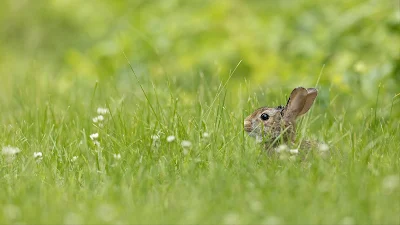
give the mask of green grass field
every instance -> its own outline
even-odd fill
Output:
[[[88,3],[60,1],[31,3],[9,0],[0,11],[0,147],[0,224],[349,224],[400,224],[400,78],[398,4],[390,1],[339,1],[335,5],[317,1],[284,1],[278,4],[260,1],[243,2],[235,1],[178,3],[171,0],[148,5],[145,1],[120,2],[102,1]],[[243,129],[243,119],[258,107],[285,104],[290,91],[296,86],[317,87],[320,93],[311,111],[299,121],[298,138],[314,139],[329,145],[329,158],[320,158],[316,148],[305,161],[287,154],[271,157]]]

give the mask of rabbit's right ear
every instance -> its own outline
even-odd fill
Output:
[[[296,120],[296,118],[306,113],[311,107],[317,95],[317,90],[314,88],[310,88],[306,89],[302,87],[299,87],[294,89],[291,93],[286,106],[283,112],[283,119],[287,121],[292,121]]]

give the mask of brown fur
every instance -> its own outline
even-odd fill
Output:
[[[269,150],[278,146],[278,145],[283,143],[291,145],[295,141],[296,125],[296,119],[307,112],[312,105],[317,95],[317,90],[314,88],[309,88],[307,89],[300,87],[293,89],[285,107],[279,106],[274,108],[270,107],[262,107],[256,110],[244,120],[244,129],[249,135],[258,138],[262,138],[266,149]],[[262,120],[260,116],[264,113],[268,114],[269,118],[266,120]],[[306,140],[303,145],[308,145]]]

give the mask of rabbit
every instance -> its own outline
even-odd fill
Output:
[[[296,119],[308,112],[313,104],[318,94],[318,90],[315,88],[311,88],[297,87],[292,91],[288,100],[286,106],[270,107],[262,107],[256,110],[244,120],[244,130],[251,136],[263,141],[268,152],[274,150],[278,151],[277,147],[282,144],[289,145],[289,146],[294,144],[296,131]],[[302,141],[300,149],[309,149],[315,145],[312,141]]]

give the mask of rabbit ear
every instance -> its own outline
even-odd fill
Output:
[[[306,89],[302,87],[299,87],[294,89],[291,93],[286,106],[283,112],[283,119],[287,121],[293,121],[298,117],[302,115],[308,111],[311,107],[317,95],[317,90],[314,88],[310,88]]]
[[[307,88],[307,95],[305,104],[303,108],[299,114],[298,116],[300,116],[306,113],[310,109],[314,102],[315,98],[316,98],[318,93],[317,89],[313,88]]]

